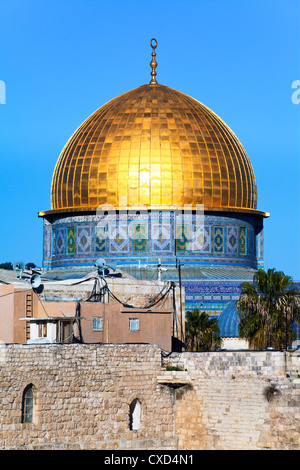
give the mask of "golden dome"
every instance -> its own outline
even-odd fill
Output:
[[[256,211],[257,193],[254,173],[249,159],[241,143],[225,123],[214,113],[198,101],[180,92],[160,84],[155,84],[144,85],[120,95],[99,108],[76,130],[63,149],[55,167],[51,190],[52,211],[95,210],[99,205],[108,204],[115,207],[139,205],[150,209],[167,208],[182,208],[186,205],[191,205],[195,209],[197,204],[204,204],[205,210],[238,211]]]

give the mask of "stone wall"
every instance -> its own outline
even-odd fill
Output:
[[[24,345],[2,344],[0,348],[0,449],[123,449],[198,450],[205,449],[229,450],[250,449],[300,449],[300,352],[289,353],[270,351],[264,352],[244,351],[204,353],[180,353],[164,354],[157,346],[147,345],[76,344],[62,345]],[[33,423],[21,423],[22,393],[28,384],[33,384],[36,399]],[[137,397],[141,404],[141,421],[139,430],[130,430],[129,406]],[[166,371],[167,365],[178,370]]]
[[[164,449],[175,448],[172,394],[169,389],[157,384],[156,376],[161,367],[161,354],[159,348],[148,345],[91,345],[72,344],[68,345],[0,345],[0,378],[1,382],[0,399],[0,449],[124,449],[159,448]],[[26,386],[33,383],[36,400],[33,423],[21,423],[23,392]],[[129,430],[129,405],[137,397],[141,403],[141,430]]]
[[[175,426],[179,449],[188,449],[241,450],[270,449],[291,450],[300,449],[300,351],[292,353],[269,351],[258,352],[250,351],[216,353],[189,353],[173,354],[164,360],[167,364],[189,371],[190,384],[177,390],[175,402]],[[185,372],[177,372],[178,376]]]

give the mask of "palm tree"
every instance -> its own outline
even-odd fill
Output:
[[[292,288],[292,280],[282,272],[277,271],[273,268],[266,271],[259,269],[253,277],[253,284],[246,282],[242,284],[240,297],[236,304],[240,319],[239,328],[239,335],[249,340],[252,347],[259,349],[264,349],[268,347],[272,347],[276,349],[282,349],[294,339],[294,332],[292,326],[292,321],[299,317],[300,297],[300,292]]]
[[[186,321],[185,325],[186,337],[186,341],[187,349],[193,351],[206,351],[210,350],[215,346],[219,345],[220,341],[219,336],[219,330],[216,318],[210,319],[208,314],[205,312],[201,312],[197,309],[186,312]]]

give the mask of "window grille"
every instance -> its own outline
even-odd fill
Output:
[[[46,338],[47,336],[47,323],[46,321],[42,321],[38,323],[38,337],[41,338]]]
[[[103,330],[102,317],[93,317],[93,331],[101,331]]]
[[[22,407],[22,422],[25,423],[32,423],[33,421],[34,401],[34,396],[33,387],[32,385],[28,385],[25,389],[23,394]]]
[[[129,330],[132,331],[139,331],[140,329],[140,320],[136,318],[130,318],[129,321]]]

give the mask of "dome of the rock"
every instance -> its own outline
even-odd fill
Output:
[[[89,273],[99,258],[116,265],[120,275],[129,275],[136,278],[181,282],[185,289],[185,309],[206,311],[211,316],[219,315],[230,303],[236,300],[243,280],[251,281],[257,268],[263,266],[263,218],[270,215],[257,209],[257,190],[253,168],[245,150],[233,131],[208,107],[191,97],[156,81],[155,40],[152,40],[151,82],[126,92],[101,106],[82,123],[67,142],[56,163],[51,186],[51,209],[38,213],[44,220],[44,250],[43,265],[49,277],[62,279],[66,276],[79,277]]]
[[[245,150],[233,132],[216,114],[199,102],[185,94],[163,85],[144,85],[120,95],[98,109],[79,127],[66,144],[57,162],[52,180],[51,197],[52,210],[94,209],[103,204],[108,204],[116,207],[138,205],[148,208],[181,208],[190,204],[193,208],[202,203],[207,210],[240,210],[255,211],[257,199],[255,176],[249,159]]]

